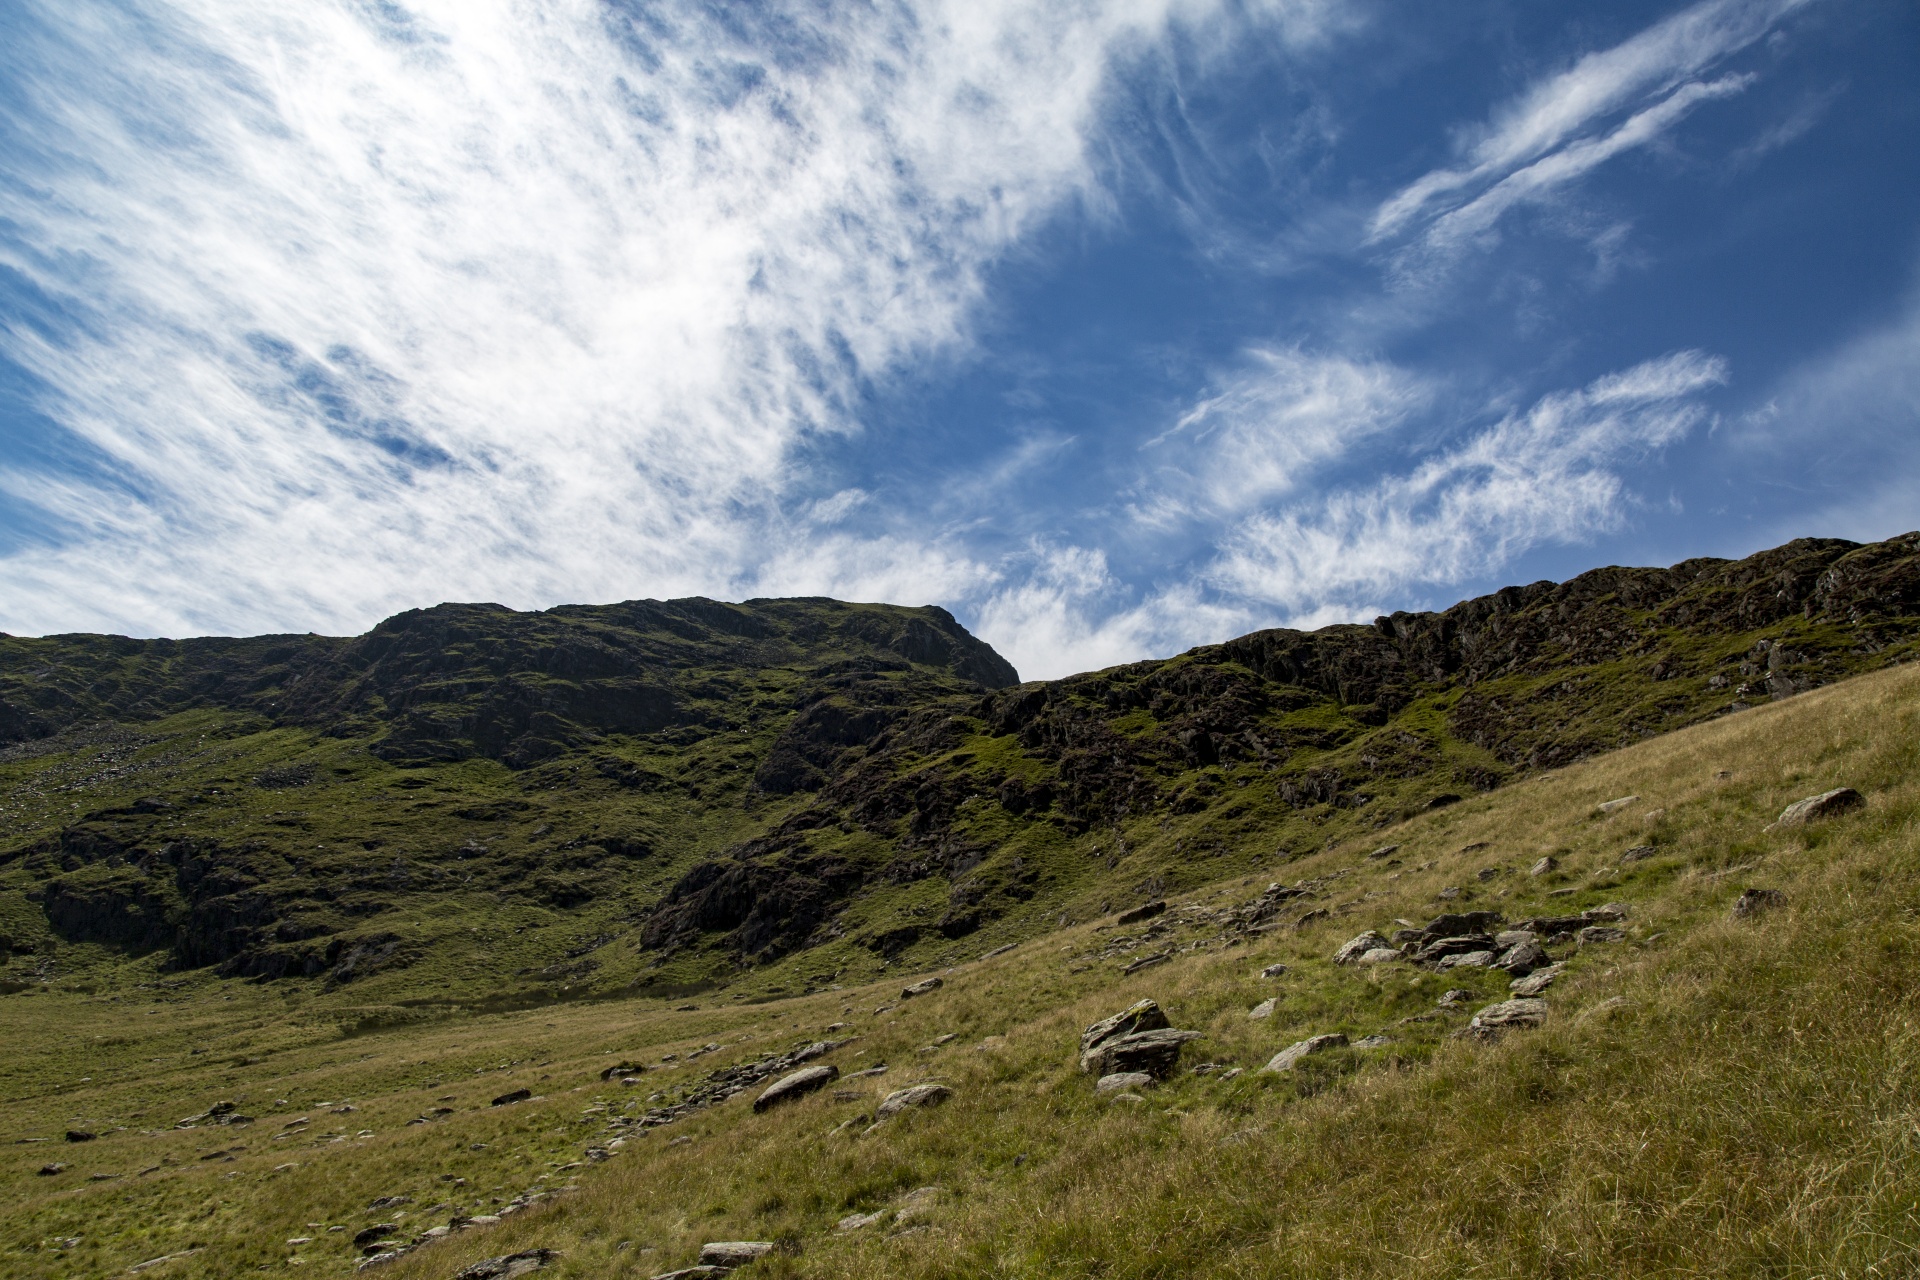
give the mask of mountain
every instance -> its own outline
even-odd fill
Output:
[[[941,610],[800,600],[634,602],[524,614],[493,605],[449,605],[397,615],[360,637],[146,640],[87,635],[0,639],[0,924],[13,986],[124,964],[356,987],[368,1001],[537,1000],[592,992],[815,989],[899,966],[946,962],[1150,897],[1344,846],[1386,844],[1414,816],[1628,743],[1910,658],[1920,640],[1920,534],[1876,544],[1804,539],[1739,561],[1691,560],[1667,569],[1608,568],[1363,625],[1264,631],[1164,659],[1033,684]]]

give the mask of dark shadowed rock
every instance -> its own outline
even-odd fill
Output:
[[[908,986],[903,989],[901,995],[901,999],[909,999],[930,993],[941,988],[944,984],[940,977],[934,976]]]
[[[1547,1004],[1543,999],[1522,997],[1487,1006],[1474,1015],[1471,1025],[1475,1029],[1487,1031],[1538,1027],[1544,1023],[1548,1010]]]
[[[1079,1044],[1083,1055],[1110,1040],[1137,1033],[1168,1028],[1171,1024],[1157,1002],[1151,999],[1142,999],[1120,1013],[1101,1020],[1086,1028]]]
[[[1124,925],[1136,923],[1157,917],[1166,911],[1167,905],[1164,900],[1157,900],[1121,913],[1115,919],[1115,924]]]
[[[951,1099],[956,1093],[951,1087],[937,1083],[924,1083],[891,1093],[881,1102],[876,1110],[876,1122],[882,1122],[909,1109],[916,1109],[939,1105]]]
[[[1784,905],[1787,898],[1783,891],[1772,889],[1759,889],[1749,888],[1733,903],[1732,914],[1737,920],[1754,917]]]
[[[532,1095],[531,1088],[522,1087],[492,1098],[491,1105],[496,1107],[512,1104],[530,1099]]]
[[[829,1064],[823,1064],[798,1071],[783,1077],[767,1088],[753,1103],[754,1112],[761,1112],[785,1102],[795,1100],[819,1089],[839,1077],[839,1068]]]
[[[1143,1072],[1160,1079],[1170,1076],[1177,1066],[1179,1055],[1185,1044],[1202,1037],[1199,1032],[1166,1028],[1111,1038],[1081,1055],[1080,1065],[1083,1071],[1101,1075],[1129,1072]]]

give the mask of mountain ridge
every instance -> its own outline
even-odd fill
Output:
[[[1380,833],[1429,807],[1660,732],[1911,657],[1920,638],[1920,534],[1875,544],[1805,538],[1740,561],[1694,559],[1668,569],[1608,568],[1364,624],[1253,633],[1175,656],[1031,683],[943,610],[802,600],[632,602],[521,613],[489,605],[447,605],[395,615],[363,636],[141,641],[95,636],[0,639],[0,797],[13,835],[0,841],[0,924],[14,984],[122,957],[264,979],[308,976],[401,1000],[454,989],[525,994],[829,981],[1030,935],[1108,905]]]

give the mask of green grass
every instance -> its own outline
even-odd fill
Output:
[[[201,1246],[153,1275],[347,1274],[352,1230],[395,1217],[410,1231],[544,1187],[577,1188],[489,1227],[461,1232],[380,1271],[396,1280],[442,1280],[470,1260],[537,1246],[561,1250],[556,1276],[643,1277],[688,1265],[705,1239],[778,1239],[790,1249],[748,1273],[777,1277],[1385,1277],[1902,1276],[1920,1271],[1920,1041],[1920,672],[1903,667],[1683,730],[1400,822],[1383,839],[1352,823],[1277,870],[1272,840],[1292,830],[1255,811],[1205,827],[1141,816],[1121,828],[1134,852],[1078,883],[1091,896],[1134,870],[1167,876],[1175,905],[1161,938],[1092,921],[1028,939],[1007,955],[954,964],[937,994],[899,1004],[899,986],[926,971],[909,957],[872,982],[873,953],[844,941],[790,958],[733,989],[687,997],[571,1000],[487,1014],[459,996],[458,961],[436,970],[449,998],[384,999],[380,986],[234,983],[102,953],[85,971],[91,994],[64,980],[0,999],[9,1053],[0,1065],[0,1276],[107,1276],[142,1260]],[[1500,974],[1333,967],[1328,955],[1358,931],[1472,906],[1519,916],[1627,902],[1629,940],[1573,951],[1544,1029],[1485,1045],[1453,1039],[1464,1012],[1418,1022],[1452,986],[1477,992],[1469,1011],[1504,994]],[[843,1021],[858,1038],[828,1059],[847,1071],[884,1060],[890,1071],[755,1117],[744,1098],[626,1142],[611,1159],[568,1169],[619,1115],[723,1065],[791,1047]],[[1073,1063],[1080,1028],[1144,995],[1205,1036],[1184,1059],[1250,1069],[1235,1080],[1184,1072],[1137,1103],[1103,1101]],[[1315,882],[1323,920],[1235,945],[1198,914],[1251,899],[1271,877]],[[861,1137],[830,1131],[923,1076],[952,1084],[955,1101]],[[1293,1040],[1330,1030],[1395,1037],[1384,1049],[1332,1052],[1289,1079],[1251,1071]],[[1868,794],[1867,809],[1798,833],[1763,830],[1786,802],[1844,783]],[[456,911],[488,952],[542,928],[535,910],[500,904]],[[941,1187],[922,1220],[836,1233],[841,1216],[893,1207],[921,1186]],[[709,1042],[723,1050],[618,1087],[597,1072],[626,1056],[655,1063]],[[1788,906],[1754,921],[1732,921],[1728,906],[1748,886],[1783,888]],[[875,901],[875,921],[938,908],[921,881]],[[170,1127],[224,1097],[257,1119],[242,1128]],[[1169,945],[1192,949],[1130,977],[1122,964]],[[497,1109],[488,1100],[520,1085],[542,1097]],[[767,988],[840,987],[759,1003]],[[1632,793],[1640,802],[1608,817],[1597,803]],[[83,1145],[58,1140],[75,1125],[103,1134]],[[1086,858],[1080,840],[1033,855]],[[1540,879],[1525,870],[1544,853],[1561,866]],[[1272,1019],[1245,1016],[1266,996],[1280,997]],[[1204,857],[1205,831],[1239,846]],[[1619,853],[1644,843],[1657,855],[1622,865]],[[399,1210],[368,1211],[388,1194],[412,1197]],[[1387,840],[1402,846],[1390,860],[1363,856]],[[435,1105],[453,1114],[409,1127]]]

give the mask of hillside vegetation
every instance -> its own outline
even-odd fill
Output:
[[[532,1253],[551,1277],[649,1277],[690,1265],[707,1241],[774,1243],[746,1277],[1390,1277],[1901,1276],[1920,1271],[1920,669],[1902,665],[1683,729],[1408,817],[1385,842],[1347,842],[1297,855],[1278,877],[1195,878],[1159,915],[1073,924],[987,957],[763,1002],[631,996],[494,1012],[447,1008],[404,1028],[352,1024],[347,987],[225,981],[204,970],[141,979],[134,959],[88,993],[57,981],[7,1001],[0,1274],[25,1277],[148,1275],[350,1274],[368,1248],[401,1247],[371,1272],[395,1280],[442,1280],[483,1259]],[[1473,1034],[1474,1014],[1509,998],[1513,974],[1472,964],[1440,971],[1405,958],[1336,964],[1344,943],[1476,911],[1505,923],[1582,916],[1578,931],[1536,923],[1554,970],[1540,1025]],[[1165,1081],[1102,1095],[1077,1063],[1083,1029],[1145,997],[1196,1033]],[[771,1075],[729,1098],[693,1105],[818,1041],[810,1061],[839,1069],[828,1087],[761,1113],[749,1105]],[[1864,802],[1799,826],[1775,823],[1788,804],[1846,786]],[[946,1086],[946,1101],[879,1120],[882,1098],[920,1083]],[[1332,1032],[1350,1038],[1279,1073],[1259,1070],[1283,1048]],[[931,976],[943,984],[903,1000],[903,986]],[[1496,926],[1484,915],[1440,930]]]
[[[524,614],[490,605],[450,605],[398,615],[363,636],[139,641],[101,635],[0,639],[0,987],[24,995],[178,981],[201,972],[315,988],[361,1026],[626,993],[752,1001],[951,964],[1118,908],[1242,874],[1285,875],[1304,857],[1389,843],[1415,817],[1607,750],[1905,660],[1920,642],[1920,534],[1871,545],[1807,539],[1740,561],[1696,560],[1667,569],[1606,569],[1364,626],[1258,633],[1161,660],[1030,685],[943,611],[815,600],[634,602]]]

